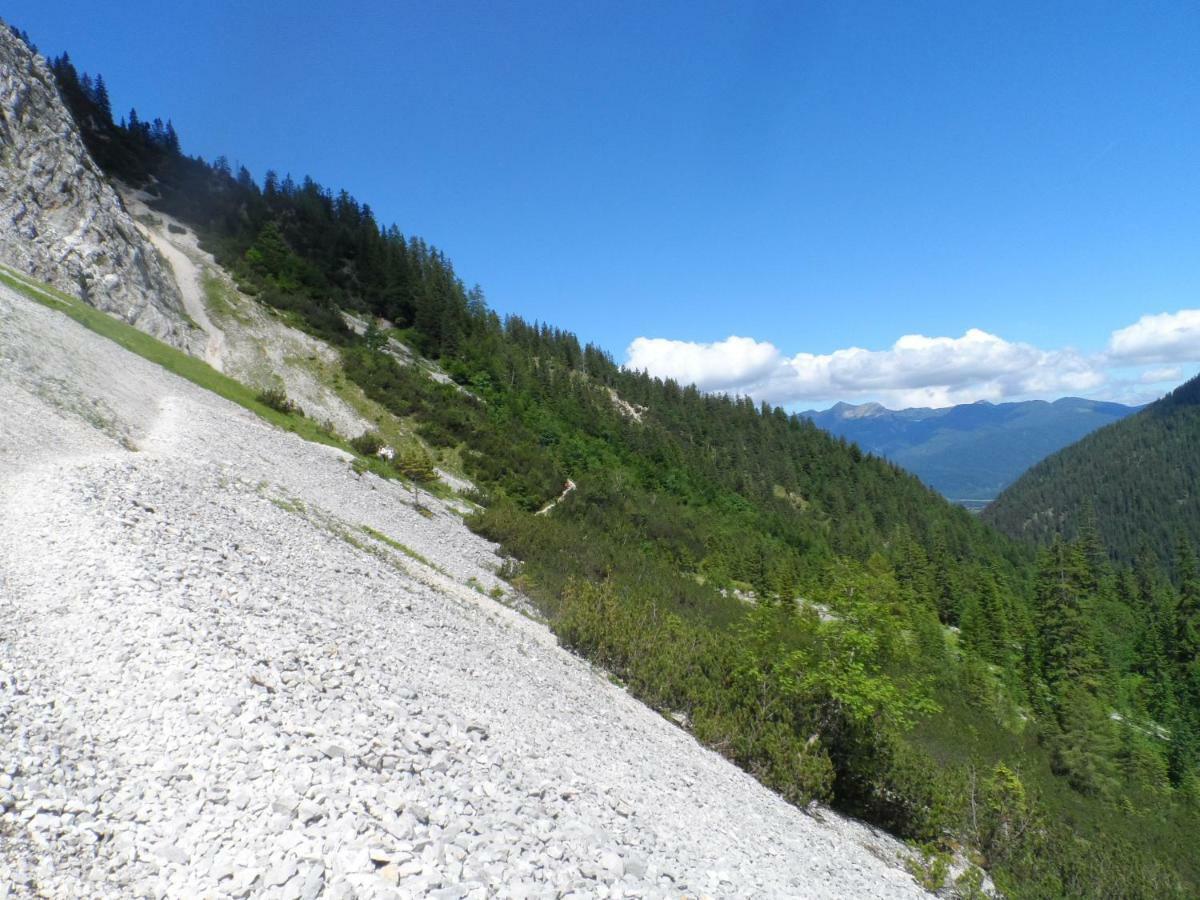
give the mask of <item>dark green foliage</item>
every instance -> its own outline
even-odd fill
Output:
[[[913,717],[934,709],[917,683],[898,684],[883,672],[888,653],[898,650],[873,630],[839,621],[822,622],[815,612],[791,605],[758,604],[734,627],[722,633],[632,595],[619,595],[614,584],[571,583],[562,594],[555,621],[563,642],[608,668],[648,702],[688,723],[697,735],[786,797],[797,802],[828,797],[901,833],[927,839],[936,836],[943,821],[930,765],[900,739]]]
[[[288,397],[284,390],[277,388],[268,388],[259,393],[255,399],[266,406],[286,414],[304,416],[302,408]]]
[[[362,434],[352,439],[350,443],[353,449],[364,456],[371,457],[378,455],[385,445],[383,438],[377,432],[367,431]]]
[[[1131,417],[1104,428],[1041,462],[1018,480],[984,511],[983,518],[1012,536],[1046,545],[1059,533],[1072,537],[1080,533],[1085,516],[1093,515],[1103,546],[1124,561],[1132,561],[1142,547],[1148,547],[1161,563],[1169,564],[1180,539],[1192,546],[1200,545],[1200,376]]]

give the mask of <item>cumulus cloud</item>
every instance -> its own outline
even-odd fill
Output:
[[[1136,323],[1113,332],[1108,347],[1109,356],[1116,363],[1127,364],[1174,363],[1200,361],[1200,309],[1185,309],[1177,312],[1142,316]]]
[[[1105,383],[1105,374],[1095,363],[1072,350],[1044,351],[1027,344],[1010,342],[980,329],[970,329],[959,338],[904,335],[888,349],[875,351],[853,347],[826,354],[799,353],[787,358],[773,344],[737,337],[706,344],[660,339],[637,338],[630,346],[626,366],[709,390],[743,394],[785,405],[806,401],[876,399],[895,406],[944,406],[984,399],[999,400],[1024,396],[1086,392]]]
[[[746,385],[757,383],[778,366],[781,354],[772,344],[743,337],[731,336],[722,341],[710,343],[698,343],[656,338],[639,337],[632,342],[627,351],[627,367],[636,370],[646,370],[655,375],[672,378],[683,384],[694,384],[703,390],[742,392]]]

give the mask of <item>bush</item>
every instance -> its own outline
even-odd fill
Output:
[[[280,388],[270,388],[261,392],[256,396],[256,400],[266,406],[285,414],[303,416],[304,412],[300,406],[288,398],[287,394]]]
[[[900,734],[924,706],[917,685],[893,681],[872,665],[868,633],[845,633],[845,626],[823,622],[782,605],[758,604],[736,627],[719,629],[686,620],[633,593],[624,593],[610,582],[571,581],[561,595],[561,606],[551,623],[563,644],[609,670],[628,685],[629,691],[663,712],[687,714],[697,736],[793,803],[824,799],[909,837],[930,841],[940,835],[947,820],[946,801],[936,786],[937,766],[902,740]]]
[[[371,457],[377,456],[384,447],[385,443],[382,437],[377,432],[367,431],[351,440],[350,445],[357,452],[364,456]]]

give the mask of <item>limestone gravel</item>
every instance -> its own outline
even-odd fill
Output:
[[[0,291],[0,886],[0,896],[99,897],[909,897],[923,894],[898,863],[897,841],[823,809],[812,815],[791,807],[558,646],[544,627],[467,585],[498,586],[496,548],[467,530],[453,509],[434,500],[431,519],[414,510],[404,487],[352,472],[344,453],[288,435],[5,289]],[[368,534],[363,525],[426,558],[430,567]]]

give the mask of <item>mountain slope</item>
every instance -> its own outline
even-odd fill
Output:
[[[1069,536],[1078,534],[1090,506],[1103,543],[1121,559],[1131,560],[1144,545],[1164,561],[1171,559],[1179,542],[1200,545],[1200,377],[1193,379],[1131,417],[1100,430],[1038,464],[1003,493],[984,513],[984,519],[1012,536],[1045,544],[1059,531]]]
[[[479,487],[470,526],[504,546],[504,581],[524,591],[564,644],[603,668],[634,694],[794,803],[822,798],[906,837],[969,848],[1011,895],[1186,896],[1197,878],[1186,840],[1194,818],[1187,800],[1192,757],[1171,760],[1153,730],[1116,756],[1119,722],[1144,720],[1158,709],[1107,689],[1127,674],[1146,683],[1138,653],[1105,645],[1101,675],[1070,693],[1053,636],[1070,627],[1073,610],[1047,601],[1048,566],[1033,568],[1027,548],[999,537],[889,463],[870,457],[784,412],[621,371],[604,352],[552,327],[497,317],[477,290],[466,290],[443,253],[374,220],[367,205],[306,180],[263,178],[184,156],[168,128],[142,122],[114,125],[91,81],[61,58],[53,64],[62,89],[105,169],[143,192],[154,214],[175,214],[239,288],[233,312],[260,314],[321,339],[341,360],[330,380],[351,385],[471,475]],[[271,472],[265,481],[304,485],[324,469],[271,448],[220,445],[214,460],[186,440],[184,453],[227,471]],[[1107,620],[1141,626],[1137,605],[1118,592],[1105,599]],[[275,410],[271,420],[345,447],[309,420]],[[353,540],[401,551],[385,524]],[[384,506],[416,500],[393,484],[377,488]],[[327,523],[330,501],[304,494],[303,507]],[[402,608],[367,620],[387,636]],[[330,510],[343,537],[358,514]],[[367,642],[371,657],[387,670],[388,646]],[[390,465],[360,458],[353,465],[396,476]],[[245,406],[268,415],[225,382],[213,382]],[[436,563],[439,552],[414,541],[412,553]],[[186,472],[217,498],[226,486]],[[440,381],[405,346],[436,360]],[[1087,666],[1096,656],[1083,635],[1077,650]],[[230,318],[210,317],[230,345]],[[497,678],[491,663],[474,667],[474,678]],[[238,535],[239,524],[193,517]],[[88,516],[67,493],[53,502]],[[317,548],[305,546],[293,558],[319,560]],[[478,587],[506,592],[502,585],[476,576]],[[277,503],[299,514],[299,503],[275,494]],[[121,420],[99,407],[97,424]],[[440,628],[424,639],[443,650]],[[463,652],[451,633],[448,660]],[[136,429],[121,436],[141,447]]]
[[[556,645],[549,631],[482,594],[510,590],[495,578],[495,547],[466,530],[455,510],[429,497],[421,514],[405,486],[352,471],[345,453],[287,434],[0,286],[0,687],[0,881],[19,896],[124,896],[164,893],[403,896],[443,889],[447,896],[480,897],[502,891],[634,891],[650,897],[685,893],[897,897],[923,893],[895,863],[900,844],[826,811],[821,822],[784,802]]]
[[[875,404],[852,405],[841,403],[827,410],[802,413],[824,429],[858,444],[863,450],[888,459],[912,472],[952,501],[971,506],[985,505],[1035,463],[1095,430],[1137,411],[1135,407],[1077,398],[1063,398],[1053,402],[1033,401],[998,404],[983,402],[945,408],[915,408],[892,411]]]
[[[0,27],[0,259],[20,270],[77,296],[175,345],[186,346],[197,340],[167,264],[141,235],[105,177],[89,155],[69,113],[61,101],[53,74],[8,27]]]

